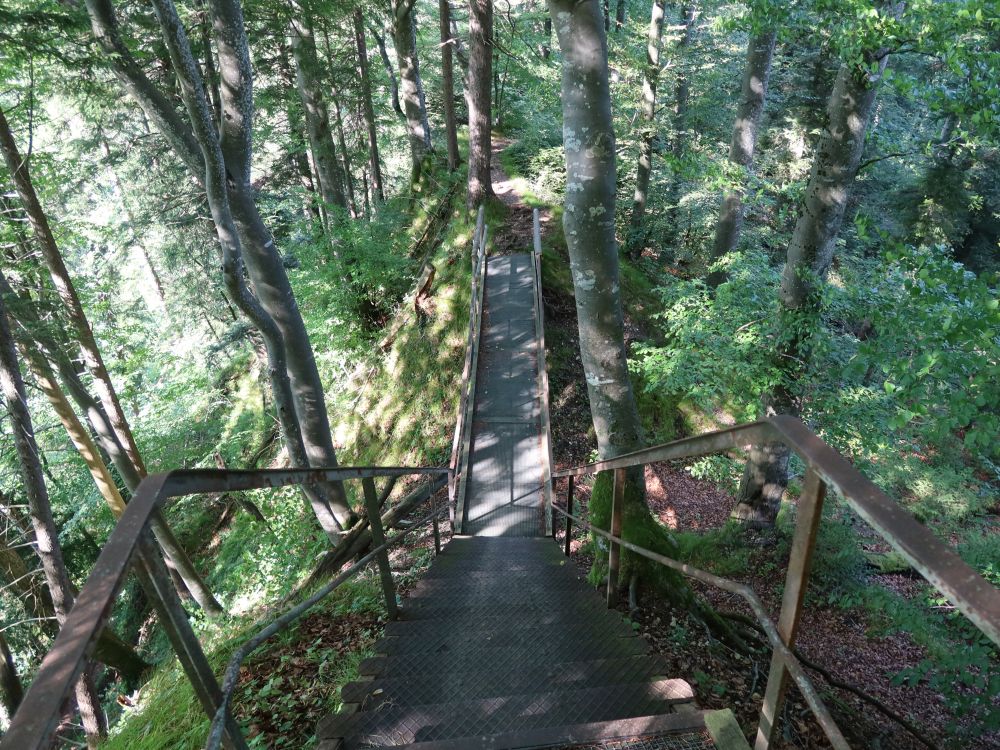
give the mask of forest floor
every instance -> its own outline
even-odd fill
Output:
[[[854,746],[872,748],[996,747],[996,737],[949,744],[944,728],[956,718],[949,713],[940,695],[921,682],[914,686],[892,684],[893,674],[918,664],[926,655],[905,633],[876,634],[872,615],[862,608],[827,605],[821,601],[808,603],[799,632],[798,649],[836,680],[859,688],[897,715],[910,718],[926,743],[847,690],[834,689],[818,671],[808,672]],[[675,675],[691,682],[703,708],[732,708],[752,742],[769,667],[769,650],[749,657],[735,652],[709,636],[704,626],[687,612],[674,609],[652,594],[640,597],[640,609],[630,614],[649,643],[675,666]],[[564,468],[590,460],[594,439],[579,353],[575,303],[565,290],[544,289],[547,341],[561,350],[549,353],[555,468]],[[678,531],[710,532],[726,526],[734,498],[711,481],[695,479],[679,464],[661,464],[645,469],[649,507],[664,525]],[[507,210],[507,224],[496,229],[494,252],[514,252],[531,246],[531,209],[517,191],[517,183],[502,170],[499,154],[512,141],[494,137],[493,178],[495,192]],[[756,590],[775,619],[780,608],[780,585],[788,561],[774,555],[775,538],[760,534],[743,538],[750,552],[742,572],[726,574]],[[812,748],[829,746],[820,726],[794,688],[786,705],[780,738],[774,748]],[[920,598],[925,590],[922,581],[898,574],[870,576],[869,585],[884,586],[907,598]],[[705,586],[699,592],[718,610],[753,616],[740,598]],[[632,315],[626,299],[626,336],[630,343],[645,338],[641,316]],[[568,264],[565,247],[550,241],[552,211],[542,211],[542,234]],[[593,560],[579,540],[572,544],[580,569],[588,570]],[[579,487],[577,496],[585,505],[589,488]],[[557,498],[566,490],[557,486]]]

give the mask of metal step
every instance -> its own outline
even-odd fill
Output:
[[[555,664],[532,664],[513,671],[490,671],[486,676],[481,669],[391,677],[378,677],[374,680],[350,683],[342,688],[341,698],[344,702],[361,704],[365,711],[378,704],[389,702],[399,705],[412,705],[477,699],[534,692],[549,692],[565,687],[570,688],[584,686],[590,687],[665,679],[668,675],[668,663],[663,657],[634,656],[634,657],[563,662]]]
[[[359,666],[359,673],[365,675],[401,675],[428,672],[444,673],[449,671],[476,668],[493,672],[522,669],[523,665],[538,662],[573,661],[603,658],[626,657],[645,654],[649,651],[647,645],[637,638],[631,639],[617,638],[576,643],[559,639],[523,644],[516,646],[484,646],[479,648],[454,652],[429,652],[401,653],[386,657],[373,657],[363,660]]]
[[[690,686],[679,680],[663,680],[655,682],[593,687],[582,689],[499,697],[470,701],[397,707],[386,704],[371,711],[330,716],[319,724],[319,739],[347,738],[347,747],[401,746],[416,742],[462,738],[479,738],[516,730],[538,729],[668,713],[672,705],[689,702],[693,697]]]
[[[439,624],[437,630],[425,630],[412,635],[405,632],[384,637],[376,643],[374,649],[377,654],[388,655],[404,652],[439,652],[443,650],[456,651],[481,648],[485,646],[515,646],[522,643],[544,640],[565,639],[575,641],[586,641],[633,637],[633,632],[624,622],[602,619],[595,621],[580,621],[564,620],[554,627],[550,625],[539,626],[532,623],[516,623],[509,627],[471,630],[463,628],[459,631]]]

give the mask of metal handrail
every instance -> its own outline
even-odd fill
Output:
[[[548,375],[547,370],[544,325],[544,302],[542,294],[542,285],[541,264],[542,252],[539,209],[535,208],[533,212],[533,251],[531,256],[534,278],[534,297],[537,357],[537,378],[540,406],[541,447],[543,466],[542,486],[545,515],[546,533],[551,533],[554,522],[551,513],[553,488],[552,487],[552,457]]]
[[[788,675],[792,676],[835,747],[847,747],[835,724],[828,726],[822,717],[825,709],[791,654],[797,632],[827,485],[832,488],[913,567],[994,643],[1000,644],[1000,591],[984,578],[845,459],[797,419],[789,416],[776,416],[769,419],[690,437],[553,473],[553,479],[568,478],[567,510],[555,509],[566,517],[566,555],[570,548],[571,519],[580,522],[572,513],[574,478],[610,470],[615,473],[610,534],[586,524],[596,534],[610,539],[608,593],[610,605],[617,589],[617,569],[621,546],[690,576],[746,597],[775,649],[755,745],[756,750],[765,750],[771,742]],[[782,443],[802,459],[808,469],[800,498],[782,605],[776,630],[771,622],[750,589],[718,577],[621,540],[621,515],[626,469],[662,461],[696,457],[764,443]],[[772,636],[780,636],[781,649]]]
[[[110,619],[113,602],[125,582],[131,562],[138,553],[140,564],[137,573],[148,580],[156,594],[154,604],[173,647],[208,717],[213,717],[221,706],[225,714],[225,745],[241,750],[247,747],[238,726],[223,704],[223,694],[166,571],[165,565],[149,535],[149,520],[168,498],[194,494],[207,494],[361,479],[366,485],[367,518],[383,576],[388,571],[387,544],[381,537],[381,522],[372,483],[375,478],[417,475],[451,475],[449,467],[340,467],[330,469],[244,470],[179,470],[147,476],[140,484],[110,536],[31,685],[0,744],[0,750],[21,750],[47,748],[60,719],[60,708],[85,665],[99,635]]]
[[[471,262],[472,266],[469,323],[465,362],[461,381],[462,386],[450,460],[451,476],[449,484],[449,499],[453,514],[451,520],[453,530],[461,531],[464,520],[469,458],[471,449],[471,418],[475,405],[475,394],[483,312],[488,230],[485,220],[485,209],[482,204],[479,209],[471,243]]]
[[[598,528],[557,506],[553,506],[554,510],[587,530],[639,555],[677,571],[688,577],[738,595],[747,601],[765,633],[772,647],[778,654],[816,716],[834,747],[849,750],[849,746],[823,702],[794,654],[781,638],[776,626],[769,616],[762,602],[753,590],[745,585],[710,573],[643,548]]]

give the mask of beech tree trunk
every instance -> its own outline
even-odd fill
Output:
[[[627,0],[617,0],[615,18],[615,31],[618,32],[624,27],[627,17]]]
[[[340,105],[335,91],[331,90],[331,99],[334,105],[334,118],[337,134],[338,144],[342,158],[343,166],[342,170],[344,177],[349,211],[352,218],[356,219],[360,215],[356,199],[355,186],[351,165],[350,153],[347,147],[343,122]]]
[[[737,248],[743,223],[744,211],[743,197],[753,164],[761,119],[765,106],[772,59],[776,38],[775,30],[767,30],[749,40],[739,103],[733,130],[729,159],[739,170],[737,182],[724,197],[717,224],[712,253],[712,262],[716,261]],[[725,280],[725,274],[719,270],[709,275],[708,282],[713,287]]]
[[[419,184],[425,161],[432,150],[431,133],[426,108],[426,103],[419,68],[419,61],[416,42],[416,17],[413,0],[392,0],[393,38],[396,51],[400,78],[402,104],[406,119],[411,159],[411,171],[410,184],[414,187]]]
[[[400,102],[399,87],[394,66],[392,64],[388,55],[384,36],[376,27],[369,27],[372,34],[376,41],[377,48],[387,77],[390,91],[390,97],[392,109],[400,119],[405,121],[406,115],[403,110]]]
[[[0,700],[8,722],[17,710],[23,698],[23,689],[11,652],[2,632],[0,632]]]
[[[13,340],[2,295],[0,295],[0,383],[9,415],[15,448],[17,452],[34,536],[35,550],[41,562],[58,623],[62,626],[73,604],[73,595],[58,541],[58,533],[52,515],[37,445],[27,407],[27,398],[18,364]],[[87,668],[76,683],[76,698],[89,748],[96,748],[107,732],[107,726],[95,685]]]
[[[643,231],[644,217],[652,168],[653,143],[657,135],[655,112],[656,96],[656,87],[660,71],[660,57],[665,7],[665,0],[652,0],[651,17],[647,37],[646,68],[644,73],[641,118],[642,123],[639,134],[639,152],[636,181],[630,225],[629,250],[632,257],[637,257],[644,245],[646,237]]]
[[[91,328],[32,183],[27,160],[22,159],[4,114],[0,110],[0,147],[17,192],[33,229],[37,245],[48,267],[53,283],[74,330],[86,367],[93,376],[94,384],[116,441],[123,449],[131,466],[128,475],[138,475],[140,480],[147,473]],[[157,537],[172,567],[182,579],[184,585],[200,606],[210,615],[222,614],[223,610],[185,552],[169,530],[161,516],[156,525]]]
[[[686,51],[692,40],[698,12],[695,6],[689,4],[681,5],[681,20],[682,32],[676,46],[677,66],[677,74],[675,84],[673,131],[671,150],[675,160],[681,160],[687,147],[687,120],[690,89],[687,73]],[[670,243],[675,244],[680,232],[680,221],[681,181],[679,171],[675,166],[670,182],[666,208],[670,214],[673,233]]]
[[[327,215],[339,209],[347,209],[343,177],[338,161],[331,128],[329,111],[323,92],[322,73],[320,69],[312,21],[307,11],[298,0],[292,0],[292,15],[289,26],[291,46],[296,68],[296,81],[305,114],[306,128],[314,163],[319,179],[320,195]],[[328,232],[331,225],[328,218]]]
[[[451,35],[450,6],[449,0],[439,0],[439,16],[442,57],[442,95],[445,123],[445,136],[447,145],[448,163],[448,171],[454,171],[458,166],[460,158],[457,137],[457,130],[454,103],[453,40]]]
[[[835,252],[836,241],[864,147],[866,133],[876,99],[877,85],[887,61],[885,51],[865,56],[866,66],[842,65],[827,105],[827,121],[813,163],[800,214],[788,250],[779,293],[779,325],[786,330],[779,338],[785,341],[776,353],[776,360],[783,376],[781,383],[764,398],[763,411],[768,416],[778,413],[798,415],[802,409],[794,386],[796,380],[807,373],[811,354],[811,333],[819,324],[822,288]],[[788,481],[789,450],[781,444],[770,444],[751,449],[732,517],[752,525],[773,525]]]
[[[494,195],[491,180],[491,150],[493,54],[493,0],[469,0],[470,60],[466,86],[466,97],[469,119],[469,161],[467,206],[474,209],[487,198]]]
[[[354,30],[360,75],[361,95],[364,117],[368,133],[369,162],[372,185],[376,198],[377,203],[384,202],[385,198],[377,135],[377,126],[372,99],[372,93],[363,18],[361,7],[356,7],[353,16]]]
[[[292,458],[297,461],[295,446],[300,440],[310,467],[337,466],[323,390],[310,341],[287,276],[282,257],[256,206],[250,179],[253,104],[252,70],[241,8],[235,0],[210,0],[222,85],[223,114],[219,139],[211,140],[214,125],[208,117],[209,131],[198,140],[167,97],[147,78],[120,35],[111,0],[86,0],[95,36],[109,55],[110,64],[127,92],[141,106],[195,177],[205,186],[206,164],[202,146],[214,154],[216,145],[221,149],[228,203],[235,228],[216,228],[225,236],[224,257],[229,259],[224,266],[227,285],[240,278],[244,260],[259,306],[274,322],[278,331],[268,339],[275,351],[268,356],[285,363],[285,372],[273,375],[271,385],[287,375],[291,389],[294,411],[280,417],[299,429],[287,432]],[[352,524],[354,519],[341,482],[311,488],[323,494],[322,504],[329,507],[319,522],[333,538],[337,527]],[[195,100],[204,99],[204,88],[197,69],[193,74],[202,92]],[[225,247],[240,249],[243,254],[226,256]],[[184,35],[185,57],[190,57],[190,47]]]
[[[567,172],[564,225],[574,285],[582,361],[600,458],[610,458],[641,447],[641,427],[627,367],[615,231],[616,159],[608,75],[606,39],[599,1],[547,0],[563,56],[562,89],[563,133]]]

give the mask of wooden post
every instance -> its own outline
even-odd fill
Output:
[[[807,587],[816,537],[821,519],[826,489],[825,483],[811,467],[807,472],[803,490],[799,499],[796,522],[781,609],[777,626],[779,634],[790,650],[794,647],[801,616],[802,605]],[[788,674],[783,663],[775,653],[771,661],[754,750],[767,750],[773,738],[787,687]]]
[[[626,477],[626,469],[614,469],[614,481],[611,514],[610,533],[613,537],[621,538],[622,518],[622,510]],[[618,582],[620,562],[620,545],[614,542],[609,542],[609,564],[607,590],[607,605],[610,609],[617,602],[618,592]]]
[[[365,477],[362,482],[373,547],[382,546],[385,542],[374,479]],[[394,620],[398,615],[398,608],[396,602],[395,590],[388,558],[388,550],[384,549],[376,558],[378,566],[389,619]]]
[[[575,476],[568,476],[567,507],[566,509],[568,514],[572,514],[573,510],[574,488],[574,482]],[[569,557],[571,549],[571,536],[572,520],[567,514],[565,529],[565,555]]]

